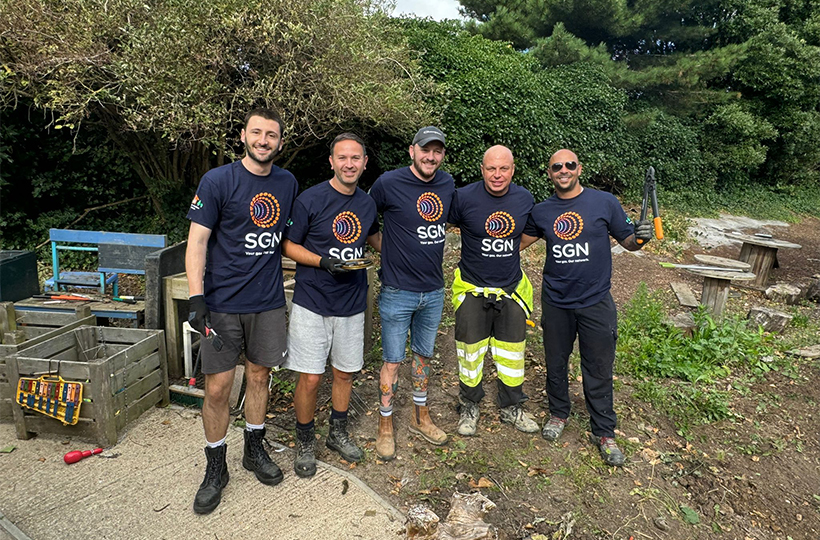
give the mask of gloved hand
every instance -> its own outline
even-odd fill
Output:
[[[348,271],[347,269],[341,266],[344,261],[338,258],[322,257],[320,261],[320,267],[325,270],[332,275],[336,275]]]
[[[204,336],[206,335],[206,324],[210,324],[210,312],[203,295],[197,295],[189,297],[189,310],[188,321],[192,328]]]
[[[636,240],[641,240],[643,244],[649,242],[653,237],[653,225],[651,221],[647,220],[640,221],[640,220],[635,223],[635,228],[634,233]]]

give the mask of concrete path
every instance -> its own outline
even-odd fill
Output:
[[[134,539],[256,539],[299,540],[311,538],[332,539],[403,539],[404,518],[397,510],[349,473],[321,462],[313,479],[299,479],[293,472],[294,451],[282,448],[270,454],[285,473],[285,480],[276,487],[265,486],[241,466],[243,439],[242,431],[232,427],[227,437],[230,480],[219,507],[207,517],[192,513],[192,500],[204,473],[201,420],[195,411],[176,407],[162,409],[152,409],[131,426],[120,442],[103,453],[117,457],[94,456],[68,466],[61,460],[66,451],[92,449],[92,445],[43,436],[26,441],[17,440],[13,424],[0,424],[0,448],[12,444],[17,447],[12,453],[0,453],[0,540],[31,538],[37,540],[76,538],[129,540]]]

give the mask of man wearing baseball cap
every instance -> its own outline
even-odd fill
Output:
[[[432,422],[427,405],[427,394],[430,366],[444,302],[443,254],[446,222],[455,189],[453,177],[439,169],[445,156],[445,134],[436,126],[426,126],[417,131],[409,150],[412,165],[384,173],[376,180],[370,192],[379,213],[383,214],[384,232],[379,234],[377,242],[381,252],[381,291],[379,305],[382,332],[383,364],[380,374],[380,413],[376,452],[379,458],[389,460],[395,458],[395,442],[392,419],[394,398],[397,391],[399,366],[405,358],[409,332],[414,409],[408,429],[432,444],[439,445],[446,443],[447,435]]]

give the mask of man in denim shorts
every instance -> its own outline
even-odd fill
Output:
[[[453,178],[447,173],[439,170],[445,154],[445,136],[437,127],[429,126],[418,131],[408,151],[412,161],[410,166],[387,172],[378,178],[370,193],[384,219],[384,233],[379,235],[378,243],[381,253],[381,291],[379,307],[382,330],[383,364],[380,374],[380,416],[375,452],[381,459],[388,460],[395,458],[395,443],[392,420],[394,398],[398,388],[399,365],[405,358],[409,330],[412,361],[411,371],[414,407],[409,429],[432,444],[439,445],[446,443],[447,435],[432,422],[427,405],[427,391],[431,359],[442,313],[444,297],[444,283],[442,266],[446,222],[455,189]]]
[[[372,241],[372,235],[378,232],[378,220],[374,201],[356,185],[368,162],[364,142],[353,133],[343,133],[335,138],[331,146],[330,164],[334,172],[333,178],[309,188],[297,198],[285,234],[283,253],[297,262],[293,303],[289,327],[289,355],[285,367],[300,374],[294,394],[296,417],[297,455],[294,465],[295,473],[303,478],[313,476],[316,471],[314,447],[315,439],[314,419],[318,389],[329,358],[332,368],[332,409],[326,446],[337,452],[348,462],[360,462],[365,454],[350,438],[347,428],[347,415],[354,373],[361,370],[363,362],[364,323],[367,295],[366,269],[348,270],[344,262],[364,257],[365,243]]]
[[[207,467],[205,477],[196,495],[193,508],[196,513],[207,514],[217,507],[228,478],[225,443],[229,421],[229,397],[237,364],[243,348],[246,356],[245,443],[242,465],[253,472],[262,483],[272,485],[280,483],[284,476],[262,445],[265,435],[265,417],[269,398],[268,381],[271,368],[282,364],[287,354],[286,329],[286,306],[282,274],[280,241],[298,190],[297,182],[292,174],[271,163],[282,147],[283,123],[277,113],[268,109],[256,109],[247,114],[241,136],[247,154],[239,161],[213,169],[203,176],[187,216],[191,221],[186,256],[186,268],[190,298],[189,324],[200,333],[213,339],[201,341],[202,371],[205,375],[205,397],[202,413],[206,442]],[[213,338],[214,330],[220,339]]]

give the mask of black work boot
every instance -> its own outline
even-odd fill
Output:
[[[315,445],[315,428],[303,429],[296,428],[297,442],[297,456],[294,463],[294,470],[297,475],[301,477],[312,477],[316,472]]]
[[[211,512],[220,504],[222,491],[229,481],[229,475],[226,462],[226,454],[227,446],[223,444],[215,448],[205,447],[205,452],[207,460],[205,477],[199,487],[194,500],[193,509],[197,514],[207,514]]]
[[[358,462],[362,461],[364,457],[364,453],[353,441],[350,437],[347,431],[347,418],[330,419],[330,431],[326,441],[326,446],[340,454],[342,458],[349,462]]]
[[[279,483],[283,480],[283,474],[281,470],[271,459],[269,455],[262,445],[267,430],[263,428],[262,430],[244,431],[245,444],[244,445],[244,454],[242,463],[244,468],[255,473],[258,480],[264,484],[269,485],[275,485]]]

